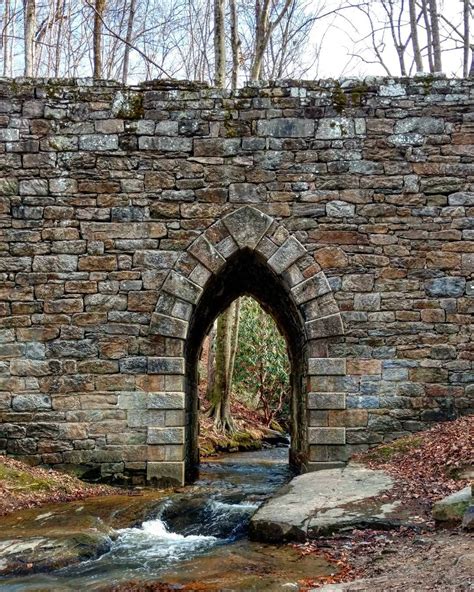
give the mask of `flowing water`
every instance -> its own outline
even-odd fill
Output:
[[[158,501],[144,520],[132,527],[116,529],[111,533],[108,550],[97,558],[45,574],[0,578],[0,590],[7,592],[100,590],[109,585],[131,580],[168,582],[180,588],[198,582],[209,590],[299,590],[297,581],[327,572],[328,566],[320,558],[302,560],[294,549],[251,543],[246,536],[249,520],[260,504],[292,476],[287,463],[287,449],[275,449],[260,452],[230,455],[218,462],[201,464],[199,481]]]

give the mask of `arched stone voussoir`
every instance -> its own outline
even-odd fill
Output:
[[[192,304],[196,304],[202,292],[202,288],[181,274],[173,270],[171,270],[164,283],[162,289],[169,294],[186,301]]]
[[[193,242],[187,250],[203,265],[212,273],[217,273],[221,267],[225,264],[226,260],[221,254],[207,238],[205,233]]]
[[[274,220],[271,217],[257,209],[249,206],[244,206],[225,216],[222,220],[224,224],[240,249],[245,248],[254,249],[263,237]]]
[[[296,303],[300,305],[331,292],[330,285],[323,271],[321,271],[316,273],[312,276],[293,287],[291,291]]]
[[[337,313],[331,315],[312,320],[305,323],[305,327],[308,339],[325,339],[332,337],[340,336],[344,335],[344,326],[341,314]]]
[[[290,235],[268,260],[268,265],[273,271],[279,275],[289,268],[295,262],[308,253],[305,248],[294,236]]]

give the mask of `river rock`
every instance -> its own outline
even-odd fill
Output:
[[[463,489],[450,495],[435,503],[433,507],[432,513],[436,522],[451,523],[460,523],[467,509],[473,504],[473,500],[471,486],[469,485]]]
[[[399,526],[401,522],[400,516],[393,513],[398,504],[388,504],[384,500],[375,498],[381,493],[392,488],[393,484],[392,478],[382,471],[376,471],[351,462],[347,467],[331,469],[304,474],[295,478],[255,513],[250,524],[250,537],[254,540],[265,542],[277,543],[291,540],[302,541],[348,528],[353,528],[382,526],[385,528]]]
[[[22,540],[8,539],[0,541],[0,575],[11,574],[25,574],[49,571],[97,557],[109,550],[111,541],[107,535],[99,533],[77,533],[72,536],[59,536],[54,538],[46,537],[34,537]]]

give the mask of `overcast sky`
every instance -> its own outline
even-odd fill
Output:
[[[370,45],[370,39],[359,43],[355,47],[355,40],[369,35],[370,27],[367,17],[355,8],[349,8],[339,13],[339,17],[329,17],[323,21],[317,21],[312,32],[312,38],[316,44],[323,37],[321,54],[317,75],[321,78],[337,78],[343,76],[387,75],[381,64],[365,63],[356,58],[351,58],[351,53],[360,53],[367,59],[373,59],[373,53],[363,49]],[[447,76],[460,75],[462,70],[462,52],[450,50],[443,52],[443,71]],[[456,24],[460,24],[462,4],[460,0],[438,0],[441,14]],[[383,58],[386,62],[393,75],[400,75],[397,57],[390,38],[390,34],[387,30],[386,35],[387,46],[383,53]],[[383,12],[379,2],[374,0],[372,15],[375,21],[382,16]],[[341,0],[325,0],[325,12],[341,5]],[[321,5],[321,0],[313,0],[313,4],[316,9]],[[448,33],[447,28],[443,27],[444,32],[454,40],[453,34]],[[411,51],[407,60],[407,67],[411,64]],[[405,28],[405,35],[409,34],[408,23]],[[447,43],[446,48],[453,45],[452,41]],[[328,24],[330,28],[326,31]]]

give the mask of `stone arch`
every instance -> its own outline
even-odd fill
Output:
[[[203,338],[207,327],[234,298],[243,293],[254,295],[276,318],[287,339],[292,367],[293,401],[299,400],[300,407],[292,416],[300,422],[298,443],[293,452],[293,461],[300,470],[326,468],[345,461],[345,429],[340,420],[331,426],[329,419],[331,413],[345,410],[344,376],[345,359],[327,358],[327,340],[344,334],[343,322],[329,283],[324,273],[302,244],[284,226],[254,207],[244,206],[226,215],[207,228],[179,257],[163,283],[151,322],[150,331],[160,343],[160,356],[148,359],[148,373],[159,375],[160,391],[147,393],[147,407],[149,411],[147,471],[148,480],[182,482],[192,477],[192,469],[197,460],[195,420],[197,397],[192,394],[195,389],[196,343]],[[282,300],[278,306],[268,295],[267,284]],[[160,409],[159,425],[152,423],[152,413]]]

